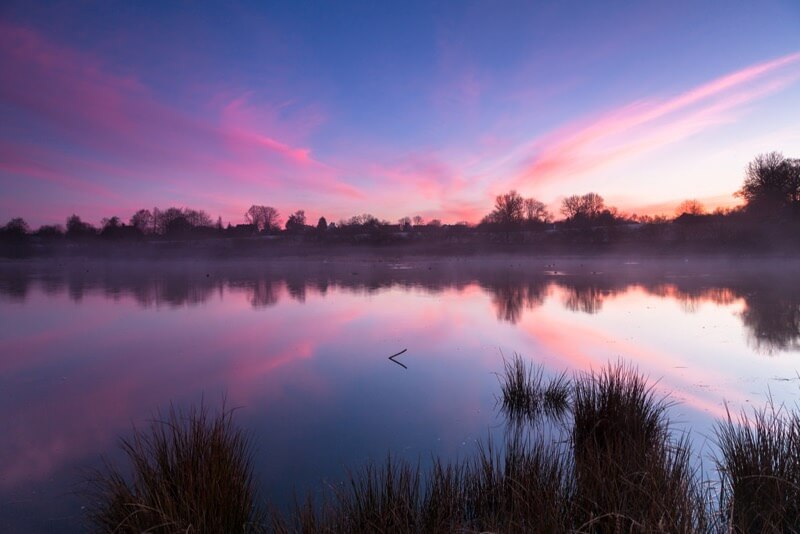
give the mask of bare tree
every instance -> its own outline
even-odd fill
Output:
[[[566,198],[562,201],[561,213],[569,220],[573,220],[580,219],[591,220],[596,218],[605,210],[604,199],[598,194],[591,192],[583,195],[573,195]]]
[[[684,214],[694,215],[696,216],[705,214],[706,210],[702,203],[697,200],[693,199],[689,199],[683,201],[676,207],[675,212],[676,217],[680,216]]]
[[[530,223],[546,223],[550,221],[552,217],[543,202],[541,202],[534,198],[528,198],[524,200],[524,212],[526,221]]]
[[[181,211],[184,217],[192,227],[209,227],[213,226],[213,220],[205,211],[188,208],[185,208]]]
[[[800,210],[800,159],[788,159],[778,152],[771,153],[758,155],[747,166],[745,170],[745,180],[741,190],[736,193],[745,199],[749,209],[764,211],[789,207],[795,211]]]
[[[171,207],[164,210],[155,209],[155,222],[156,232],[160,234],[166,234],[170,227],[176,228],[183,223],[175,221],[185,221],[182,210],[175,207]]]
[[[245,214],[245,219],[248,224],[253,224],[257,227],[259,231],[272,231],[280,228],[280,217],[279,213],[275,208],[268,206],[252,205]]]
[[[496,196],[494,211],[488,216],[491,221],[506,227],[514,226],[522,222],[524,217],[525,201],[514,189],[508,193]]]

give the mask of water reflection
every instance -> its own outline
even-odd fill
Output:
[[[800,287],[796,283],[798,271],[792,268],[774,271],[763,265],[757,270],[710,267],[703,265],[692,270],[682,267],[629,269],[614,273],[601,272],[579,263],[568,264],[572,269],[553,271],[526,264],[497,265],[466,262],[419,263],[401,266],[382,262],[298,262],[285,262],[265,267],[255,264],[213,264],[201,265],[165,263],[154,269],[143,266],[74,263],[61,266],[29,265],[4,265],[0,271],[0,298],[23,303],[34,287],[51,296],[66,293],[73,302],[80,302],[89,295],[98,294],[110,299],[132,298],[143,307],[178,307],[199,305],[227,290],[246,293],[252,308],[276,306],[283,297],[303,304],[309,291],[324,297],[330,288],[368,295],[393,288],[424,291],[433,295],[449,289],[461,290],[474,284],[490,295],[497,319],[513,324],[519,323],[524,312],[542,306],[557,288],[564,309],[577,313],[596,314],[602,311],[604,303],[634,289],[640,289],[651,295],[676,301],[685,313],[695,313],[705,302],[725,307],[738,300],[744,302],[740,317],[752,349],[767,354],[800,350]]]
[[[669,264],[641,267],[561,261],[556,271],[542,262],[513,260],[459,260],[200,263],[42,262],[0,264],[0,429],[0,500],[15,504],[0,508],[0,524],[17,521],[10,531],[55,530],[30,526],[42,517],[80,516],[80,501],[64,499],[74,481],[74,472],[114,450],[116,439],[157,409],[227,394],[232,405],[243,406],[244,426],[252,430],[263,452],[257,470],[270,496],[291,495],[292,487],[316,487],[322,478],[340,479],[342,466],[359,468],[367,458],[383,458],[389,449],[413,460],[437,454],[458,456],[496,425],[497,371],[502,370],[501,350],[510,356],[515,350],[545,366],[549,377],[565,371],[586,370],[623,357],[675,393],[685,408],[679,420],[701,425],[724,412],[723,399],[740,406],[768,387],[778,396],[782,384],[796,389],[795,383],[768,383],[772,377],[795,377],[796,359],[790,352],[798,350],[800,292],[793,283],[800,269]],[[385,358],[405,348],[403,370]]]

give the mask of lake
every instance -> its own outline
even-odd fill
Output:
[[[503,358],[518,353],[542,365],[546,374],[587,371],[620,360],[631,363],[652,380],[657,390],[678,402],[669,410],[676,429],[690,431],[698,455],[707,460],[713,452],[713,424],[727,412],[764,404],[766,396],[794,406],[800,392],[800,262],[782,259],[765,261],[680,259],[656,260],[500,257],[488,258],[364,258],[356,259],[277,259],[269,261],[111,261],[64,259],[2,262],[0,272],[0,530],[8,532],[82,531],[84,497],[79,496],[87,470],[120,459],[119,439],[170,407],[203,402],[212,407],[236,407],[236,422],[247,430],[256,448],[255,467],[264,497],[281,507],[291,502],[295,490],[301,495],[343,480],[347,471],[392,454],[423,464],[433,456],[451,459],[472,456],[477,443],[504,432],[496,401]],[[387,357],[406,349],[396,362]]]

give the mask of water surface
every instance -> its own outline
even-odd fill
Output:
[[[595,369],[618,358],[634,364],[680,403],[670,411],[677,428],[692,431],[696,448],[706,455],[714,420],[730,409],[762,404],[768,392],[779,402],[795,403],[800,391],[800,291],[797,262],[572,260],[564,259],[533,260],[513,258],[487,259],[318,260],[254,262],[106,262],[71,260],[8,262],[0,265],[0,490],[0,523],[3,531],[20,532],[81,530],[83,499],[77,496],[85,469],[101,465],[101,457],[118,460],[118,438],[166,408],[200,401],[217,407],[225,396],[257,446],[256,470],[265,497],[282,506],[291,500],[293,489],[303,492],[342,480],[347,470],[391,453],[423,463],[433,455],[454,458],[472,455],[476,442],[503,431],[495,400],[503,356],[518,352],[544,365],[547,373]],[[405,369],[386,359],[403,348]]]

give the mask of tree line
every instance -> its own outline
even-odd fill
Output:
[[[565,197],[560,204],[560,219],[549,211],[544,203],[534,198],[525,198],[513,190],[497,196],[492,210],[476,226],[465,222],[445,225],[436,218],[426,222],[420,215],[404,217],[393,223],[366,213],[331,223],[321,216],[315,224],[308,222],[304,210],[297,210],[284,219],[274,206],[253,205],[243,214],[244,224],[224,225],[220,216],[215,220],[205,211],[191,208],[139,209],[126,222],[117,216],[102,219],[100,226],[96,227],[75,215],[68,217],[64,225],[44,225],[33,231],[22,218],[14,218],[0,229],[0,238],[4,241],[24,241],[32,236],[45,240],[105,238],[110,239],[141,239],[147,237],[160,237],[178,239],[212,237],[243,237],[263,235],[303,236],[325,239],[365,237],[374,240],[387,240],[417,236],[462,236],[470,234],[494,236],[501,241],[512,241],[526,233],[560,233],[575,239],[609,241],[615,228],[636,228],[644,236],[655,237],[667,224],[677,223],[690,229],[677,233],[685,237],[704,225],[714,225],[717,232],[726,230],[742,236],[742,227],[753,227],[770,223],[792,224],[800,222],[800,159],[784,157],[780,152],[757,155],[746,167],[743,186],[734,194],[744,200],[744,204],[731,210],[718,209],[710,214],[698,200],[686,200],[678,206],[673,217],[628,215],[606,204],[602,196],[594,192]]]

